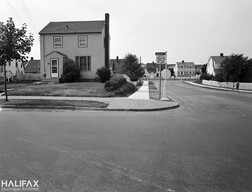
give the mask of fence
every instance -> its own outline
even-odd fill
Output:
[[[31,81],[29,80],[34,81],[38,81],[42,80],[41,74],[27,73],[23,74],[21,74],[16,76],[16,78],[15,76],[16,80],[22,81],[26,80]]]
[[[208,80],[202,80],[202,84],[213,86],[217,87],[232,88],[230,89],[236,88],[236,83],[230,82],[220,82]],[[239,89],[248,90],[252,90],[252,83],[239,83]]]

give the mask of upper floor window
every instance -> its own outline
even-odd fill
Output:
[[[82,36],[78,36],[78,47],[83,48],[89,47],[88,46],[88,36],[84,35],[80,35]]]
[[[181,64],[181,68],[184,68],[183,64],[182,66]]]
[[[53,39],[53,43],[54,47],[59,48],[63,47],[63,37],[61,36],[54,36]]]

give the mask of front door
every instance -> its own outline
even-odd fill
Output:
[[[58,59],[51,59],[51,77],[56,78],[58,78],[59,77],[58,72]]]

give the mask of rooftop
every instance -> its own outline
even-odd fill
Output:
[[[40,35],[47,34],[69,34],[92,33],[101,33],[105,25],[105,21],[64,21],[62,22],[51,22],[46,26],[39,32]]]
[[[40,70],[40,60],[32,60],[34,59],[30,60],[26,65],[25,68],[25,72],[28,73],[36,73],[40,71],[39,68]]]

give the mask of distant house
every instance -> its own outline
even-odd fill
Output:
[[[121,73],[121,71],[123,64],[125,60],[126,59],[119,59],[119,58],[117,55],[116,59],[110,59],[109,65],[110,69],[113,73]]]
[[[109,15],[108,12],[105,16],[105,20],[99,21],[80,21],[58,22],[51,22],[45,27],[40,31],[40,41],[41,63],[40,71],[42,76],[46,75],[46,78],[52,78],[57,79],[61,77],[63,69],[63,63],[66,58],[74,60],[77,65],[79,65],[81,72],[81,79],[95,79],[97,69],[98,69],[104,66],[109,67],[109,52],[110,47],[109,42],[110,42],[109,27]]]
[[[211,75],[215,76],[219,69],[220,69],[220,65],[222,61],[226,59],[226,55],[225,57],[223,53],[221,53],[220,56],[210,56],[210,57],[207,63],[206,72]]]
[[[145,69],[145,75],[144,76],[148,78],[154,78],[158,76],[157,73],[158,72],[157,68],[156,63],[152,62],[153,63],[147,63]]]
[[[29,62],[28,60],[28,62],[25,66],[24,72],[27,73],[31,73],[40,74],[40,60],[34,60],[32,56]]]
[[[174,68],[174,72],[176,77],[188,77],[195,76],[195,66],[194,62],[185,62],[183,59],[182,62],[177,62]]]
[[[24,65],[22,61],[20,60],[13,60],[10,62],[6,63],[6,78],[9,80],[15,80],[16,77],[22,75],[24,72]],[[3,80],[4,80],[4,68],[2,65],[0,68],[0,79]]]
[[[196,74],[199,73],[197,74],[201,73],[201,69],[203,65],[204,64],[195,64],[195,72]]]
[[[165,69],[166,65],[164,64],[158,64],[154,63],[154,61],[151,63],[147,63],[145,69],[145,77],[150,78],[160,77],[159,76],[160,72],[160,68],[161,66],[161,71]],[[167,64],[167,69],[173,70],[172,69],[174,68],[175,64]]]

